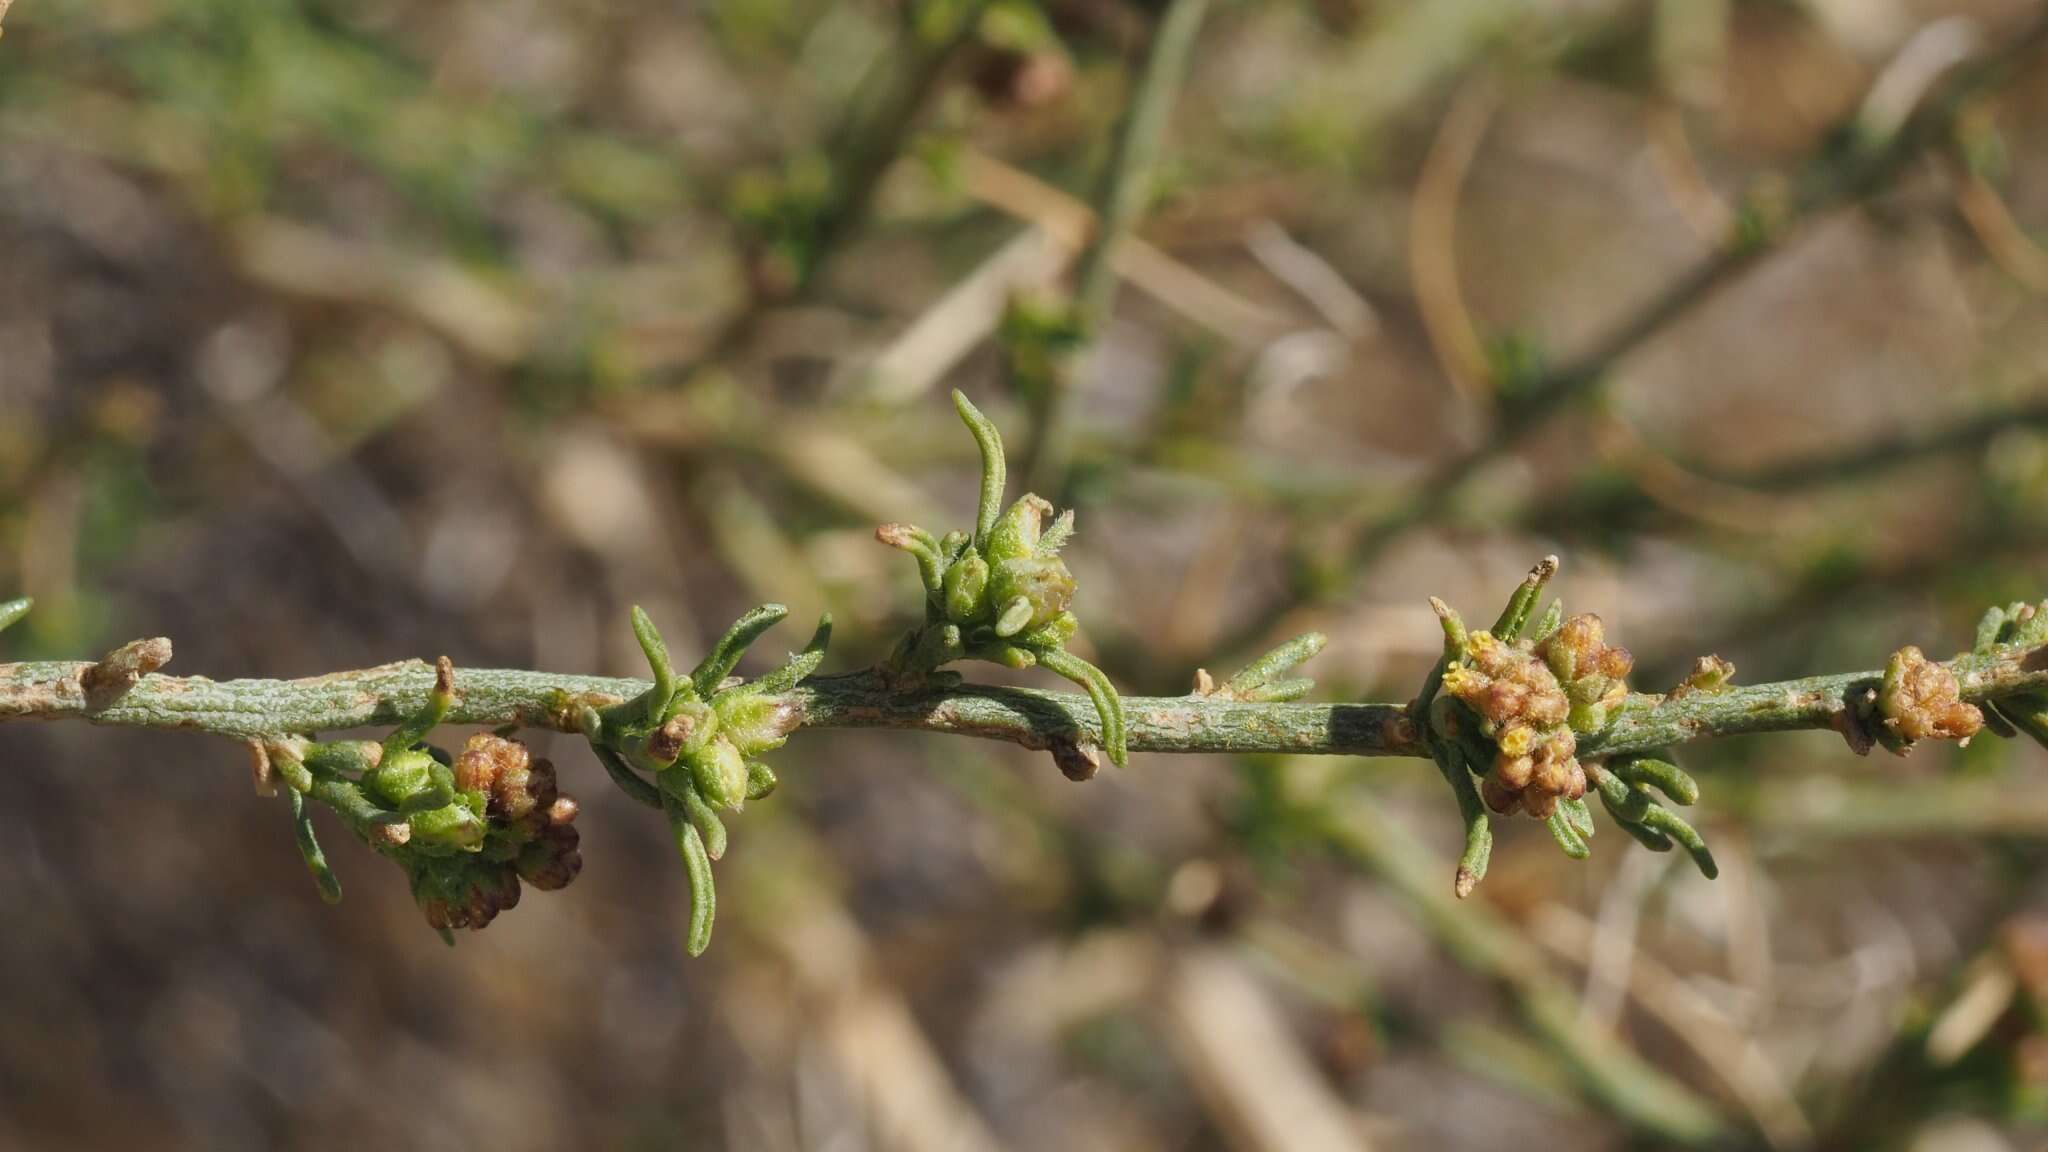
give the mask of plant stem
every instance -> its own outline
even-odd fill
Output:
[[[33,662],[0,665],[0,721],[71,719],[104,725],[199,731],[245,739],[394,725],[416,712],[435,682],[431,665],[410,661],[307,679],[214,681],[199,677],[145,676],[112,701],[88,693],[82,682],[90,662]],[[1427,757],[1402,704],[1248,703],[1192,696],[1125,698],[1130,748],[1163,753],[1267,753]],[[916,730],[999,740],[1043,750],[1057,741],[1100,738],[1098,711],[1084,694],[965,684],[905,689],[870,671],[810,678],[794,690],[806,727]],[[1746,733],[1833,728],[1869,721],[1869,700],[1883,673],[1867,671],[1664,697],[1638,695],[1617,711],[1607,730],[1580,743],[1588,757],[1650,752],[1699,739]],[[515,670],[458,669],[450,723],[578,731],[576,705],[617,703],[645,691],[647,681]],[[1959,657],[1949,663],[1970,702],[2048,692],[2048,664],[2042,651]]]
[[[1208,9],[1209,0],[1174,0],[1159,24],[1096,202],[1097,225],[1093,239],[1078,259],[1074,305],[1084,338],[1082,347],[1068,352],[1047,381],[1024,469],[1028,488],[1054,493],[1062,488],[1071,453],[1067,408],[1079,362],[1111,317],[1118,286],[1113,254],[1140,217],[1151,190],[1151,177],[1163,135],[1184,79],[1195,38]]]

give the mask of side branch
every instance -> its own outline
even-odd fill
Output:
[[[68,719],[113,726],[203,731],[246,741],[395,724],[417,710],[435,686],[434,668],[414,660],[306,679],[213,681],[202,677],[143,676],[115,700],[87,691],[91,662],[33,662],[0,665],[0,721]],[[794,689],[803,727],[919,730],[1007,741],[1038,750],[1101,739],[1101,719],[1095,704],[1084,694],[966,684],[905,690],[870,672],[813,677]],[[1124,698],[1131,749],[1162,753],[1262,753],[1428,757],[1403,705],[1245,702],[1198,696]],[[1646,753],[1713,736],[1806,729],[1834,729],[1861,747],[1883,672],[1871,671],[1681,694],[1629,697],[1605,731],[1584,741],[1584,754],[1598,758]],[[649,689],[649,681],[512,670],[462,670],[456,672],[457,703],[445,717],[448,723],[577,731],[579,706],[603,707],[635,698]],[[1966,700],[1975,703],[2048,692],[2048,650],[1964,657],[1949,662]]]

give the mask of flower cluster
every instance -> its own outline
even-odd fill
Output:
[[[1491,743],[1492,757],[1481,782],[1481,794],[1491,810],[1505,814],[1521,810],[1539,819],[1549,819],[1560,800],[1577,800],[1586,793],[1587,779],[1576,759],[1576,736],[1566,724],[1570,703],[1550,668],[1523,643],[1505,644],[1486,631],[1470,633],[1465,654],[1445,669],[1442,687],[1449,697],[1462,702],[1479,721],[1479,734]],[[1445,726],[1456,732],[1458,717],[1450,713]]]
[[[1566,617],[1554,601],[1533,628],[1527,627],[1542,589],[1557,569],[1555,557],[1532,568],[1492,630],[1468,631],[1456,612],[1439,600],[1432,600],[1445,632],[1445,653],[1417,700],[1413,715],[1427,720],[1425,739],[1439,768],[1458,796],[1468,835],[1455,886],[1459,895],[1468,895],[1485,871],[1491,848],[1490,813],[1524,812],[1545,822],[1560,847],[1573,858],[1585,857],[1594,828],[1585,794],[1596,789],[1609,813],[1641,842],[1660,851],[1684,843],[1704,873],[1714,875],[1714,865],[1696,831],[1653,799],[1652,785],[1680,804],[1691,804],[1698,789],[1676,766],[1659,760],[1633,759],[1606,765],[1586,765],[1577,758],[1581,739],[1603,733],[1629,695],[1626,679],[1634,664],[1628,650],[1608,644],[1598,616]]]
[[[575,800],[558,789],[553,764],[533,758],[524,744],[500,734],[474,734],[456,758],[424,740],[455,703],[453,666],[443,657],[425,707],[383,741],[313,741],[302,738],[273,739],[256,747],[259,788],[272,789],[281,777],[289,791],[302,852],[328,900],[341,894],[313,835],[304,800],[309,797],[334,809],[354,833],[400,865],[429,924],[446,936],[452,929],[480,929],[519,901],[523,884],[542,890],[558,890],[574,880],[581,867]]]
[[[1626,649],[1605,645],[1602,620],[1591,614],[1573,617],[1540,632],[1542,636],[1505,642],[1488,631],[1469,632],[1462,654],[1446,664],[1441,689],[1464,705],[1479,722],[1479,734],[1491,743],[1493,754],[1481,785],[1481,795],[1491,810],[1505,814],[1521,810],[1539,819],[1549,820],[1561,801],[1579,801],[1587,792],[1589,779],[1576,757],[1578,735],[1602,731],[1610,711],[1625,699],[1632,658]]]
[[[654,674],[654,685],[635,699],[603,709],[585,705],[576,710],[580,725],[605,769],[628,794],[667,814],[689,876],[693,899],[688,948],[693,956],[707,948],[715,915],[715,892],[709,863],[724,854],[728,836],[718,812],[740,810],[748,800],[765,797],[777,785],[773,771],[756,757],[781,745],[802,721],[802,711],[790,691],[820,666],[832,630],[829,615],[821,620],[807,648],[775,671],[750,682],[730,676],[752,641],[788,615],[786,607],[770,604],[743,615],[688,676],[677,675],[666,644],[644,610],[633,608],[633,629]]]
[[[1958,679],[1946,665],[1928,660],[1918,647],[1909,645],[1894,653],[1889,659],[1878,697],[1878,706],[1883,719],[1879,735],[1888,745],[1901,753],[1922,739],[1951,739],[1966,742],[1983,727],[1984,717],[1978,708],[1961,700]]]
[[[940,538],[910,525],[888,524],[876,530],[879,541],[911,554],[918,564],[926,594],[926,623],[908,635],[888,663],[891,672],[904,680],[915,680],[956,659],[981,659],[1014,668],[1041,666],[1083,687],[1100,716],[1103,748],[1118,767],[1126,763],[1125,721],[1120,697],[1102,671],[1064,649],[1080,625],[1070,609],[1076,581],[1058,552],[1075,530],[1072,510],[1053,518],[1050,503],[1028,492],[1003,509],[1006,467],[1002,442],[992,423],[958,390],[953,401],[981,451],[983,475],[975,532],[954,531]]]
[[[493,733],[472,736],[452,769],[458,795],[470,798],[463,808],[473,813],[476,797],[483,800],[484,837],[476,853],[457,856],[421,855],[409,862],[414,894],[431,925],[438,929],[483,928],[501,911],[517,905],[522,881],[540,891],[561,890],[577,876],[582,866],[578,832],[572,825],[579,809],[573,798],[559,792],[552,762],[533,759],[524,743]]]

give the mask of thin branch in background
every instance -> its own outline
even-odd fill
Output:
[[[821,1043],[835,1068],[858,1095],[863,1119],[882,1147],[910,1152],[999,1152],[1004,1146],[955,1079],[903,994],[884,973],[869,937],[825,881],[824,847],[791,822],[779,822],[772,830],[775,864],[748,868],[740,879],[752,911],[745,919],[746,935],[771,955],[785,975],[774,982],[776,996],[795,999],[790,1024]],[[746,997],[735,997],[720,1004],[738,1013],[757,1011]]]
[[[1044,227],[1035,224],[1024,228],[924,311],[879,353],[857,370],[857,393],[864,399],[891,405],[912,401],[930,390],[997,329],[1010,298],[1018,292],[1042,289],[1054,282],[1071,260],[1072,248]]]
[[[989,0],[946,0],[914,6],[940,13],[929,20],[921,10],[899,37],[897,49],[874,60],[851,98],[851,111],[828,145],[833,158],[833,196],[813,238],[820,255],[810,263],[814,273],[868,217],[874,196],[885,174],[904,149],[918,117],[955,54],[973,37]]]
[[[1591,523],[1607,534],[1640,533],[1659,509],[1747,537],[1792,530],[1804,513],[1784,497],[1865,481],[1946,457],[1973,457],[2005,434],[2048,428],[2048,396],[2035,396],[1946,419],[1915,422],[1892,433],[1857,444],[1734,472],[1674,456],[1617,415],[1604,415],[1595,429],[1606,462],[1624,470],[1629,486],[1568,484],[1516,514],[1515,522],[1527,530],[1571,539]],[[1966,546],[1952,539],[1926,554],[1930,559],[1963,551],[1982,556],[1985,548],[2009,550],[2025,540],[2003,532]],[[1908,573],[1877,577],[1883,583],[1896,583]],[[1744,618],[1760,618],[1754,609]]]
[[[1716,251],[1623,320],[1579,356],[1502,391],[1491,431],[1481,442],[1442,461],[1401,500],[1369,521],[1344,548],[1344,570],[1364,573],[1383,550],[1412,529],[1437,518],[1488,462],[1517,448],[1553,416],[1595,392],[1621,361],[1765,256],[1781,248],[1815,218],[1880,194],[1929,146],[1945,136],[1957,115],[1975,98],[2001,84],[2048,39],[2048,18],[2039,18],[2028,28],[2002,41],[1991,54],[1958,67],[1902,111],[1896,87],[1873,93],[1856,115],[1829,134],[1836,144],[1815,155],[1797,181],[1789,203],[1773,218],[1760,219],[1723,238]],[[1255,648],[1298,604],[1273,602],[1230,637],[1225,650],[1235,654]],[[1311,602],[1346,591],[1347,580],[1307,590]]]
[[[1097,229],[1078,262],[1072,307],[1074,328],[1081,335],[1077,346],[1063,350],[1043,380],[1035,382],[1040,394],[1023,470],[1029,489],[1057,492],[1063,488],[1072,450],[1068,410],[1075,377],[1088,345],[1099,338],[1110,320],[1118,285],[1114,255],[1136,223],[1151,195],[1153,168],[1210,0],[1172,0],[1157,28],[1137,88],[1120,129],[1115,151],[1096,200]]]
[[[1773,1149],[1800,1149],[1812,1146],[1814,1132],[1783,1074],[1775,1067],[1767,1052],[1689,983],[1650,956],[1639,952],[1632,957],[1625,990],[1632,1001],[1688,1046],[1738,1100]],[[1533,915],[1528,936],[1547,950],[1592,972],[1599,959],[1599,927],[1561,904],[1545,904]]]
[[[1192,323],[1239,347],[1255,348],[1289,326],[1289,317],[1239,294],[1135,234],[1127,234],[1109,257],[1117,276]],[[1030,222],[1052,237],[1069,255],[1078,256],[1097,229],[1098,215],[1086,202],[995,157],[970,149],[961,158],[966,195],[1017,219]]]
[[[1656,101],[1645,112],[1645,129],[1654,168],[1667,195],[1698,239],[1713,244],[1728,235],[1737,223],[1737,215],[1709,184],[1701,170],[1681,108],[1670,101]]]
[[[1465,180],[1499,103],[1498,83],[1484,72],[1461,87],[1445,115],[1423,163],[1413,197],[1409,235],[1409,264],[1417,306],[1431,347],[1443,372],[1463,401],[1477,405],[1490,397],[1493,381],[1487,349],[1464,298],[1458,272],[1456,232],[1457,211]]]
[[[1368,1152],[1371,1147],[1355,1116],[1304,1053],[1279,1010],[1229,948],[1211,945],[1187,950],[1174,960],[1164,986],[1165,1013],[1174,1045],[1208,1108],[1241,1152]]]
[[[1651,1067],[1612,1034],[1587,1026],[1578,1011],[1578,996],[1514,928],[1484,906],[1456,900],[1442,885],[1443,867],[1431,851],[1368,799],[1330,794],[1302,806],[1301,815],[1338,854],[1368,870],[1391,888],[1429,927],[1436,938],[1462,965],[1497,982],[1511,995],[1529,1027],[1566,1060],[1587,1094],[1633,1127],[1686,1146],[1710,1145],[1727,1134],[1727,1123],[1712,1106],[1686,1086]]]
[[[1690,469],[1655,447],[1625,415],[1608,411],[1598,418],[1593,431],[1602,461],[1625,472],[1642,497],[1685,518],[1725,531],[1743,534],[1779,532],[1786,517],[1781,502],[1735,485],[1719,482]]]
[[[1966,166],[1960,166],[1956,201],[1959,212],[1988,254],[2012,279],[2033,294],[2048,294],[2048,252],[2021,226],[2000,194],[1982,175]]]
[[[825,268],[844,245],[866,225],[879,184],[908,143],[916,121],[952,60],[977,30],[989,0],[935,0],[915,5],[893,42],[868,65],[849,100],[849,111],[826,144],[830,167],[826,200],[810,222],[803,244],[806,250],[787,283],[763,284],[757,276],[750,297],[709,335],[694,362],[669,377],[685,383],[699,375],[699,369],[727,360],[752,339],[769,308],[807,299]]]

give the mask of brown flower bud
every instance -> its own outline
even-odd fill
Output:
[[[1502,756],[1496,764],[1494,775],[1490,778],[1496,779],[1505,787],[1514,792],[1519,792],[1529,787],[1532,781],[1534,769],[1534,760],[1529,755],[1514,757]]]
[[[557,890],[567,886],[580,872],[582,861],[579,849],[580,837],[573,826],[566,824],[550,825],[537,840],[523,848],[517,860],[517,874],[535,888],[545,891]]]
[[[1918,647],[1907,646],[1891,656],[1878,700],[1884,726],[1906,747],[1922,739],[1953,739],[1965,742],[1983,727],[1983,717],[1978,708],[1960,700],[1960,687],[1954,673],[1944,664],[1928,660]]]
[[[1497,813],[1504,814],[1512,813],[1520,802],[1520,793],[1502,782],[1498,777],[1491,775],[1481,780],[1480,787],[1481,796],[1488,808]]]
[[[1624,647],[1609,647],[1601,653],[1598,663],[1600,674],[1617,681],[1624,680],[1633,669],[1633,655]]]
[[[453,771],[457,789],[465,791],[492,791],[501,777],[509,771],[524,770],[531,755],[524,744],[519,741],[488,733],[480,733],[470,737],[456,761]]]

